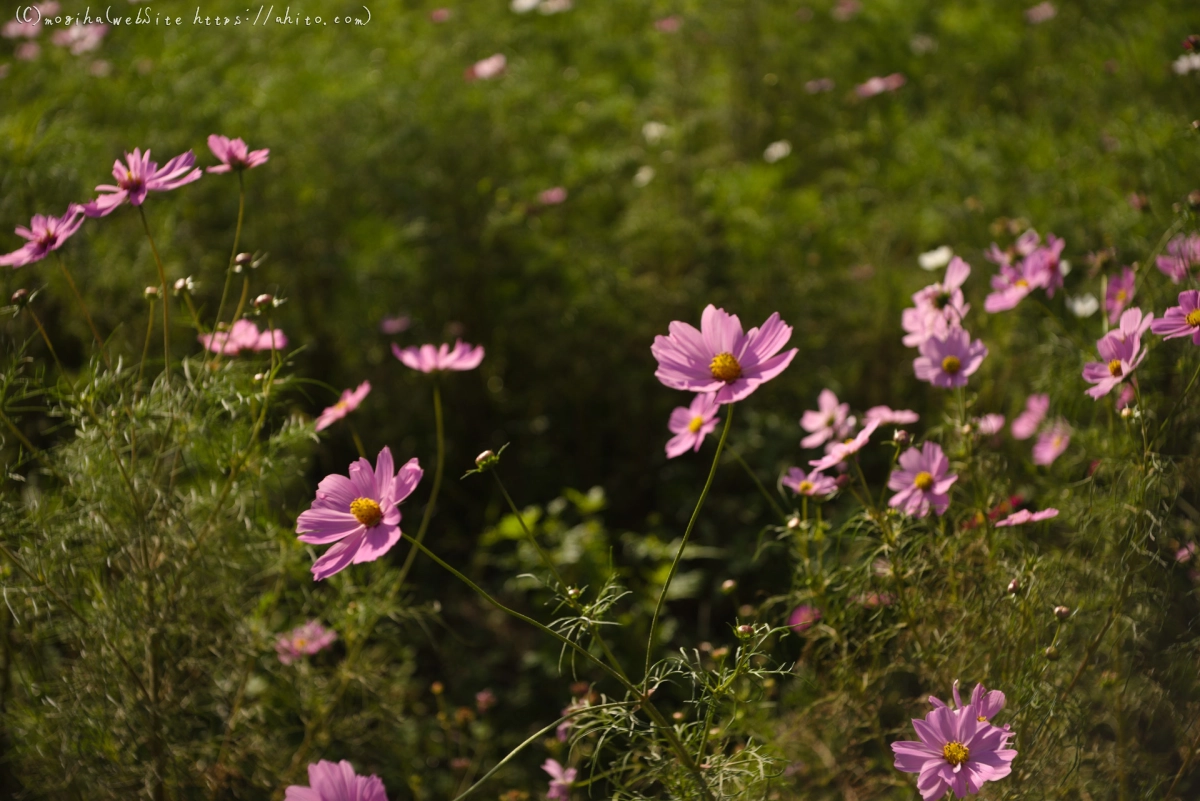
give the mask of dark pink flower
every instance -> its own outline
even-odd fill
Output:
[[[576,768],[566,768],[555,760],[548,758],[541,768],[551,777],[547,797],[548,801],[569,801],[571,787],[576,780],[577,772]]]
[[[313,564],[312,571],[315,580],[322,580],[341,571],[350,565],[373,561],[381,557],[397,543],[402,535],[400,528],[401,514],[397,506],[411,494],[421,479],[423,472],[416,458],[411,459],[396,472],[390,448],[384,447],[379,453],[375,469],[364,457],[349,466],[349,478],[334,473],[320,481],[313,506],[298,517],[296,528],[300,541],[320,545],[337,543]]]
[[[884,404],[868,409],[864,415],[865,422],[869,423],[877,420],[880,425],[906,425],[917,422],[919,418],[919,414],[911,410],[894,410]]]
[[[1178,294],[1178,306],[1168,308],[1161,319],[1151,322],[1150,330],[1166,339],[1191,336],[1194,345],[1200,345],[1200,290],[1186,290]]]
[[[823,497],[831,495],[837,490],[837,482],[833,477],[827,476],[815,469],[806,475],[801,468],[791,466],[782,480],[782,484],[798,495],[810,497]]]
[[[717,403],[732,403],[748,396],[761,384],[777,376],[788,366],[798,351],[794,349],[779,353],[791,336],[792,328],[781,321],[778,313],[773,313],[760,328],[753,328],[744,335],[739,318],[709,304],[703,312],[700,330],[680,321],[670,323],[668,336],[657,336],[651,349],[659,365],[654,375],[669,388],[695,392],[716,392]]]
[[[276,642],[275,646],[280,662],[288,666],[303,656],[315,654],[326,648],[338,639],[337,632],[325,628],[316,620],[311,620],[287,633],[280,635]]]
[[[360,776],[356,774],[350,762],[343,760],[338,763],[323,760],[308,767],[310,787],[303,787],[295,785],[287,787],[284,801],[387,801],[386,791],[382,780],[377,776]]]
[[[568,192],[564,187],[558,186],[542,191],[538,196],[538,202],[543,205],[555,205],[563,203],[568,198]]]
[[[1115,277],[1108,283],[1105,298],[1105,306],[1108,312],[1110,323],[1116,323],[1124,309],[1135,295],[1136,275],[1131,267],[1124,267],[1119,277]]]
[[[27,240],[26,244],[17,250],[0,257],[0,266],[9,266],[16,268],[41,260],[51,252],[58,249],[72,235],[76,232],[83,222],[83,207],[78,204],[71,204],[63,217],[55,217],[44,215],[34,215],[28,228],[18,226],[15,230],[16,234]]]
[[[818,410],[809,410],[804,412],[800,421],[801,428],[811,433],[800,441],[803,448],[813,448],[833,439],[843,439],[853,432],[857,419],[849,415],[849,404],[839,403],[836,395],[830,389],[823,389],[818,395]]]
[[[1014,438],[1020,440],[1028,439],[1036,433],[1049,408],[1049,396],[1045,394],[1032,394],[1027,398],[1024,411],[1018,417],[1013,420],[1011,427],[1011,433]]]
[[[1053,518],[1059,515],[1059,510],[1052,508],[1048,508],[1039,512],[1032,512],[1028,510],[1020,510],[995,523],[995,527],[1010,527],[1044,520]]]
[[[370,381],[364,381],[354,390],[344,390],[338,402],[324,410],[316,421],[315,431],[323,430],[344,417],[350,412],[356,410],[371,389]]]
[[[467,81],[480,80],[487,80],[498,76],[506,70],[507,60],[503,54],[495,54],[477,62],[466,70],[465,77]]]
[[[946,706],[936,707],[922,720],[912,720],[920,740],[892,742],[896,769],[919,774],[917,787],[924,801],[936,801],[952,790],[957,798],[980,791],[984,783],[1008,776],[1017,751],[1007,748],[1012,733],[979,719],[982,715],[977,707],[969,705],[961,709],[951,709]]]
[[[1190,268],[1200,264],[1200,235],[1176,235],[1166,246],[1167,254],[1158,256],[1156,260],[1156,267],[1177,284],[1188,276]]]
[[[919,348],[920,356],[914,360],[913,367],[916,377],[937,387],[946,388],[965,386],[968,382],[968,377],[977,370],[988,353],[986,346],[978,339],[971,341],[968,333],[962,329],[952,329],[943,336],[932,335]]]
[[[788,626],[797,633],[802,633],[809,629],[822,618],[821,610],[811,605],[804,604],[797,607],[789,614]]]
[[[474,369],[479,366],[484,356],[484,348],[480,346],[473,346],[458,339],[453,348],[444,343],[436,347],[431,344],[401,349],[398,345],[392,343],[392,352],[397,359],[412,369],[427,373],[443,371],[465,371]]]
[[[677,407],[672,411],[668,423],[669,430],[676,435],[665,444],[667,458],[674,458],[690,450],[699,451],[705,438],[716,429],[719,421],[717,414],[720,406],[715,400],[715,393],[698,393],[688,407]]]
[[[225,173],[235,170],[239,171],[260,166],[268,161],[269,149],[250,151],[244,141],[239,138],[231,140],[227,137],[213,134],[208,137],[208,145],[213,154],[222,163],[207,168],[208,173]]]
[[[904,514],[918,518],[927,516],[931,509],[939,516],[945,513],[949,505],[949,490],[957,480],[957,476],[949,474],[949,463],[941,447],[935,443],[926,441],[921,449],[911,448],[900,455],[898,468],[893,471],[888,482],[888,488],[898,492],[888,501],[889,506],[900,508]]]
[[[1046,431],[1040,436],[1032,451],[1033,460],[1034,464],[1045,466],[1054,462],[1065,450],[1069,446],[1071,429],[1064,421],[1057,421]]]
[[[194,154],[188,151],[172,159],[160,169],[155,162],[150,161],[150,150],[143,153],[137,148],[131,153],[126,153],[126,162],[115,161],[113,173],[118,185],[98,185],[95,190],[105,194],[83,207],[89,218],[106,216],[127,201],[132,205],[141,206],[148,191],[169,191],[200,179],[202,171],[194,167]]]
[[[1117,400],[1114,405],[1116,410],[1119,411],[1128,407],[1136,400],[1136,389],[1130,384],[1123,384]]]
[[[234,322],[228,332],[219,331],[209,334],[198,335],[197,339],[209,351],[226,355],[235,355],[244,350],[258,352],[285,349],[289,341],[281,329],[274,329],[260,332],[256,324],[251,321],[242,319]]]
[[[879,427],[880,423],[876,420],[870,422],[860,431],[856,437],[837,443],[832,443],[825,456],[818,460],[812,460],[808,463],[819,471],[832,467],[844,461],[864,447],[875,430]]]

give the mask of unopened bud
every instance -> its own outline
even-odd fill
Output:
[[[493,468],[499,463],[500,459],[496,453],[489,449],[480,453],[475,460],[475,464],[480,471],[485,471]]]
[[[1060,620],[1065,620],[1070,616],[1071,610],[1068,606],[1060,605],[1054,608],[1054,615]]]
[[[973,430],[971,424],[965,424],[961,426],[961,434],[964,436],[970,435]]]
[[[11,295],[10,302],[18,306],[24,306],[28,301],[28,296],[29,294],[27,289],[22,288],[17,290]]]
[[[263,293],[256,297],[253,302],[254,307],[260,310],[272,306],[274,299],[272,295]]]
[[[236,265],[241,265],[243,266],[251,263],[254,257],[249,253],[244,252],[236,255],[234,260]]]
[[[713,650],[712,655],[713,659],[719,660],[723,659],[728,656],[729,652],[728,647],[722,646]]]
[[[894,434],[894,441],[900,445],[907,445],[911,440],[911,435],[906,430],[897,430]]]
[[[579,597],[581,594],[581,589],[574,587],[570,587],[567,591],[568,596],[574,599]]]
[[[144,291],[144,296],[148,299],[152,299],[160,297],[160,288],[157,286],[147,286]]]
[[[1055,646],[1051,645],[1045,649],[1044,654],[1045,658],[1050,661],[1056,661],[1060,658],[1060,654],[1058,650]]]
[[[743,637],[747,637],[753,634],[753,628],[751,625],[744,624],[737,626],[737,632],[739,636]]]
[[[673,721],[680,721],[684,720],[685,714],[681,711],[677,711],[672,714]]]
[[[174,284],[174,291],[176,295],[184,291],[193,292],[196,286],[194,280],[189,276],[187,277],[176,280]]]
[[[799,528],[801,524],[800,518],[796,516],[793,516],[788,519],[786,524],[788,529],[794,530]]]
[[[722,593],[728,595],[733,593],[737,587],[737,582],[732,579],[727,579],[722,583],[720,588]]]
[[[1132,407],[1126,406],[1120,410],[1120,416],[1124,419],[1129,419],[1134,415],[1134,411]]]
[[[1020,579],[1014,578],[1008,583],[1007,590],[1008,594],[1014,595],[1018,593],[1021,588],[1019,580]]]

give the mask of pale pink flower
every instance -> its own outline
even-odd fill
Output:
[[[801,428],[811,433],[800,441],[803,448],[814,448],[830,440],[845,438],[852,432],[856,422],[855,418],[849,415],[849,404],[839,403],[836,395],[830,389],[823,389],[818,395],[818,409],[804,412],[800,421]]]
[[[379,327],[382,333],[389,335],[393,335],[401,333],[407,330],[411,325],[411,318],[407,315],[400,315],[396,316],[386,316],[381,319]]]
[[[1050,429],[1042,433],[1034,447],[1032,452],[1034,464],[1043,466],[1050,465],[1065,451],[1069,444],[1071,429],[1064,421],[1056,421]]]
[[[487,80],[498,76],[506,70],[507,60],[503,54],[498,53],[477,62],[466,70],[465,77],[468,81],[475,80]]]
[[[412,369],[427,373],[446,371],[464,371],[474,369],[479,366],[484,356],[484,347],[464,343],[461,339],[456,341],[453,348],[444,343],[437,347],[429,344],[401,349],[398,345],[392,343],[392,352],[397,359]]]
[[[343,760],[338,763],[323,760],[308,767],[310,787],[294,785],[287,787],[284,801],[387,801],[385,786],[378,776],[360,776],[355,773],[350,762]]]
[[[71,53],[77,56],[98,49],[108,31],[108,25],[101,23],[93,23],[82,25],[74,25],[55,31],[52,37],[52,42],[56,45],[69,48]]]
[[[855,600],[865,608],[870,609],[891,605],[895,600],[895,596],[890,593],[886,593],[868,592],[857,596]]]
[[[835,83],[833,79],[826,77],[815,79],[810,80],[805,83],[805,91],[810,94],[816,94],[831,91],[835,88]]]
[[[855,92],[861,98],[869,98],[885,92],[895,91],[905,85],[906,79],[904,75],[899,73],[895,73],[885,76],[874,76],[856,87]]]
[[[1167,339],[1190,336],[1194,345],[1200,345],[1200,290],[1186,290],[1178,294],[1178,305],[1167,309],[1162,318],[1151,323],[1151,331]]]
[[[868,423],[853,439],[848,439],[843,442],[833,444],[825,456],[818,460],[812,460],[808,463],[819,471],[830,468],[848,459],[851,455],[855,454],[865,446],[874,432],[880,424],[877,420]]]
[[[475,694],[475,698],[477,711],[482,715],[496,704],[497,700],[496,696],[492,690],[486,688]]]
[[[1195,555],[1197,551],[1197,547],[1196,543],[1188,543],[1176,551],[1175,558],[1178,563],[1184,563],[1191,560]]]
[[[1050,519],[1059,516],[1059,510],[1052,508],[1048,508],[1038,512],[1032,512],[1028,510],[1020,510],[995,523],[995,527],[1010,527]]]
[[[674,33],[678,31],[682,24],[682,19],[677,16],[669,16],[664,18],[659,19],[654,22],[654,26],[659,32],[668,33]]]
[[[573,768],[566,768],[554,759],[548,759],[543,763],[542,768],[551,778],[547,795],[548,801],[569,801],[570,795],[570,789],[577,777],[577,770]]]
[[[316,654],[336,641],[338,637],[336,631],[324,628],[318,620],[311,620],[287,633],[280,635],[276,642],[275,646],[280,662],[285,665],[289,665],[303,656]]]
[[[17,250],[0,257],[0,266],[9,266],[16,268],[30,264],[45,258],[49,253],[60,248],[65,241],[76,232],[83,222],[83,207],[78,204],[71,204],[63,217],[55,217],[44,215],[34,215],[28,228],[19,225],[14,231],[17,235],[27,240],[26,244]]]
[[[338,402],[324,410],[316,421],[315,431],[321,431],[343,418],[350,412],[356,410],[371,389],[370,381],[364,381],[354,390],[347,389],[343,391]]]
[[[818,470],[813,470],[807,474],[800,468],[791,466],[782,480],[782,484],[798,495],[810,497],[825,497],[837,492],[837,483],[835,479],[822,473]]]
[[[925,340],[919,348],[920,356],[914,360],[913,367],[916,377],[937,387],[946,388],[966,386],[969,376],[978,370],[988,352],[987,347],[978,339],[971,341],[968,333],[961,328],[951,330],[943,336],[934,335]]]
[[[1109,332],[1096,343],[1098,351],[1103,361],[1086,363],[1081,374],[1085,380],[1095,385],[1085,392],[1096,400],[1108,393],[1124,380],[1140,365],[1146,354],[1141,350],[1140,335],[1146,328],[1154,323],[1152,314],[1143,318],[1141,309],[1129,309],[1122,315],[1120,328]]]
[[[831,15],[834,20],[841,22],[849,21],[861,11],[862,7],[860,0],[838,0],[831,12]]]
[[[944,514],[949,505],[949,490],[959,477],[949,474],[949,462],[940,446],[927,440],[920,449],[910,448],[899,456],[899,465],[889,477],[888,488],[898,492],[888,501],[889,506],[900,508],[904,514],[918,518],[927,516],[931,509],[939,516]]]
[[[234,322],[228,332],[220,331],[209,334],[198,335],[197,339],[209,351],[226,355],[235,355],[244,350],[256,352],[285,349],[289,341],[282,330],[276,329],[260,332],[256,324],[251,321],[243,319]]]
[[[677,407],[672,411],[668,423],[669,430],[676,435],[665,444],[667,458],[674,458],[690,450],[698,452],[707,436],[714,431],[720,421],[717,415],[720,406],[715,399],[715,393],[701,393],[696,395],[689,407]]]
[[[20,61],[34,61],[39,57],[41,49],[39,45],[35,42],[29,41],[21,44],[16,47],[14,51],[14,58]]]
[[[998,434],[1003,428],[1005,421],[1004,415],[996,414],[987,414],[980,417],[975,420],[975,428],[981,435],[990,436]]]
[[[1132,267],[1125,267],[1119,276],[1111,278],[1107,286],[1105,301],[1105,305],[1108,312],[1110,324],[1117,322],[1125,308],[1135,295],[1136,287],[1136,277]]]
[[[1177,284],[1188,277],[1190,268],[1200,264],[1200,235],[1178,235],[1171,239],[1166,248],[1167,254],[1158,256],[1156,260],[1156,267]]]
[[[208,137],[207,143],[214,156],[222,163],[207,168],[208,173],[224,173],[257,167],[267,162],[269,154],[269,149],[250,151],[244,141],[240,138],[230,139],[224,136],[213,134]]]
[[[542,191],[538,196],[538,202],[543,205],[557,205],[562,203],[568,198],[568,191],[563,187],[558,186]]]
[[[203,173],[194,167],[194,154],[188,151],[172,159],[160,169],[150,158],[150,150],[143,153],[137,148],[131,153],[126,153],[126,162],[114,161],[113,174],[117,181],[117,185],[98,185],[95,190],[105,194],[83,207],[89,217],[105,217],[118,207],[128,201],[132,205],[140,207],[149,191],[169,191],[183,186],[199,179]]]
[[[1027,398],[1024,411],[1013,420],[1011,427],[1011,434],[1015,439],[1022,440],[1032,437],[1036,432],[1047,412],[1049,407],[1049,394],[1032,394]]]
[[[1057,15],[1057,10],[1053,3],[1048,0],[1045,1],[1029,8],[1025,11],[1025,16],[1028,23],[1032,25],[1040,24],[1053,18]]]
[[[894,410],[884,404],[868,409],[864,415],[864,422],[869,423],[877,420],[880,425],[907,425],[919,421],[919,414],[911,410]]]
[[[438,8],[431,11],[429,16],[431,21],[435,23],[443,23],[448,21],[452,16],[452,10],[448,8]]]

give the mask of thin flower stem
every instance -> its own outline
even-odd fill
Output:
[[[148,321],[141,361],[139,365],[138,380],[134,392],[134,401],[136,402],[140,393],[143,383],[145,365],[148,355],[154,320],[154,298],[149,298],[150,308],[148,314]]]
[[[1198,364],[1196,369],[1181,395],[1177,399],[1170,412],[1163,419],[1151,443],[1158,441],[1156,440],[1162,435],[1166,427],[1171,421],[1181,406],[1184,400],[1190,392],[1198,377],[1200,377],[1200,364]],[[1141,405],[1139,399],[1139,407]]]
[[[659,596],[652,618],[647,644],[642,693],[644,695],[649,682],[651,658],[655,641],[656,628],[666,596],[702,507],[712,485],[719,464],[719,460],[731,427],[734,405],[729,403],[724,426],[707,479],[684,533],[683,537]]]
[[[353,423],[350,423],[350,430],[358,453],[361,458],[367,458],[364,445]]]
[[[163,305],[162,311],[163,323],[164,372],[169,381],[170,374],[169,315],[167,297],[167,284],[164,267],[153,237],[142,205],[137,206],[142,223],[151,246],[160,279]]]
[[[5,412],[0,407],[0,418],[14,435],[29,452],[56,478],[65,485],[69,483],[65,476],[61,474],[49,460],[45,453],[34,446],[30,441],[15,425]]]
[[[1196,736],[1193,740],[1188,750],[1187,755],[1166,793],[1165,797],[1166,801],[1171,801],[1175,789],[1182,778],[1186,775],[1192,764],[1198,748],[1200,748],[1200,729],[1198,729]]]
[[[734,449],[730,448],[730,453],[744,469],[768,503],[782,522],[787,523],[787,516],[762,483],[748,464],[738,452]]]
[[[225,281],[214,321],[213,329],[214,333],[219,330],[223,310],[232,280],[234,266],[238,250],[243,221],[245,194],[243,172],[238,170],[239,188],[239,202],[237,222],[231,254],[227,268]]]
[[[78,303],[88,325],[94,337],[102,357],[107,367],[111,370],[111,362],[105,348],[104,343],[98,332],[87,306],[83,299],[71,274],[67,268],[65,262],[60,253],[56,252],[57,261],[66,280]]]
[[[426,506],[417,532],[413,538],[417,544],[422,542],[430,522],[440,489],[444,470],[445,452],[442,406],[439,383],[435,377],[433,392],[435,417],[436,446],[437,446],[434,481],[429,501]],[[415,558],[416,550],[411,550],[388,594],[389,599],[395,596],[407,577]]]
[[[49,337],[42,323],[36,314],[30,306],[26,306],[26,309],[32,318],[44,342],[47,346],[58,369],[60,374],[64,376],[66,375],[63,367]]]

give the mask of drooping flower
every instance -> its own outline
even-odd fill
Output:
[[[976,419],[975,424],[975,428],[981,435],[990,436],[998,434],[1003,428],[1006,418],[1002,415],[993,413],[984,415]]]
[[[802,633],[810,628],[816,623],[822,619],[822,615],[821,610],[816,607],[807,604],[803,604],[795,608],[789,616],[788,625],[791,629],[797,633]]]
[[[190,150],[172,159],[161,168],[150,159],[150,151],[142,152],[136,147],[132,153],[126,152],[126,162],[114,161],[113,175],[117,181],[116,185],[98,185],[95,190],[105,194],[83,207],[89,217],[105,217],[126,201],[135,206],[141,206],[148,191],[168,191],[176,189],[199,179],[202,174],[201,170],[194,167],[195,156]]]
[[[980,339],[971,341],[968,333],[963,329],[953,329],[942,336],[932,335],[920,345],[919,351],[921,355],[913,361],[914,372],[917,378],[942,388],[960,387],[968,384],[968,377],[977,370],[989,351]]]
[[[46,215],[33,215],[29,229],[19,225],[15,230],[16,234],[27,240],[25,245],[13,252],[0,256],[0,266],[9,266],[16,268],[41,260],[51,252],[58,249],[72,235],[76,232],[83,222],[83,207],[78,204],[71,204],[63,217],[54,217]]]
[[[1200,264],[1200,235],[1176,235],[1166,246],[1167,255],[1159,255],[1156,259],[1156,267],[1177,284],[1188,277],[1190,268]]]
[[[467,69],[465,73],[466,80],[487,80],[495,77],[504,72],[508,61],[503,54],[498,53],[477,62]]]
[[[267,162],[270,150],[264,149],[249,151],[245,142],[241,138],[231,139],[221,135],[213,134],[208,137],[207,143],[213,154],[221,163],[207,168],[208,173],[227,173],[234,170],[239,171],[256,167]]]
[[[197,338],[206,349],[212,352],[227,355],[235,355],[244,350],[258,352],[285,349],[289,341],[281,329],[275,329],[260,331],[254,322],[243,319],[234,322],[228,331],[219,331],[208,334],[200,334]]]
[[[1122,312],[1134,296],[1136,289],[1136,277],[1132,267],[1124,267],[1119,277],[1114,277],[1108,284],[1105,299],[1105,306],[1109,316],[1110,323],[1116,323]]]
[[[281,634],[277,640],[275,646],[280,662],[285,665],[289,665],[303,656],[316,654],[336,641],[338,637],[336,631],[324,628],[318,620],[311,620],[287,633]]]
[[[1032,394],[1027,398],[1024,411],[1013,420],[1011,427],[1011,433],[1014,438],[1020,440],[1028,439],[1037,431],[1049,408],[1049,394]]]
[[[957,480],[957,476],[949,474],[949,462],[940,446],[927,440],[920,449],[910,448],[899,456],[899,465],[889,477],[888,488],[898,492],[888,501],[889,506],[899,508],[907,515],[920,518],[928,515],[931,509],[939,516],[945,513],[949,505],[949,490]]]
[[[1153,314],[1143,319],[1140,309],[1130,309],[1123,314],[1121,327],[1110,332],[1097,341],[1096,345],[1102,361],[1086,363],[1081,374],[1085,380],[1095,385],[1085,392],[1096,400],[1110,392],[1123,381],[1140,365],[1146,354],[1141,350],[1140,331],[1145,331],[1145,324],[1154,325]]]
[[[1028,510],[1020,510],[1010,515],[1004,519],[995,523],[996,527],[1010,527],[1050,519],[1058,516],[1059,510],[1052,508],[1048,508],[1039,512],[1032,512]]]
[[[1011,773],[1011,764],[1018,752],[1007,747],[1011,733],[980,719],[981,713],[973,704],[957,710],[944,706],[935,708],[922,720],[912,720],[920,740],[895,742],[891,746],[895,754],[895,767],[904,772],[919,774],[917,787],[925,801],[934,801],[952,790],[957,798],[980,791],[984,783],[1000,779]]]
[[[1191,336],[1194,345],[1200,345],[1200,290],[1186,290],[1178,294],[1178,305],[1167,309],[1162,318],[1151,323],[1150,330],[1166,339]]]
[[[694,398],[689,407],[677,407],[672,411],[668,423],[669,430],[676,435],[666,443],[666,454],[668,458],[675,458],[690,449],[699,452],[705,438],[716,429],[719,421],[717,415],[719,408],[713,393],[700,393]]]
[[[919,414],[911,410],[894,410],[884,404],[868,409],[864,415],[865,422],[869,423],[877,420],[880,425],[906,425],[917,422],[919,418]]]
[[[832,444],[825,456],[818,460],[812,460],[808,463],[819,471],[830,468],[844,461],[864,447],[880,424],[877,420],[868,423],[853,439],[848,439],[843,442]]]
[[[739,401],[750,395],[759,385],[777,376],[788,366],[799,350],[794,349],[779,353],[791,336],[793,328],[782,322],[776,311],[761,326],[744,334],[739,318],[709,304],[703,312],[700,331],[685,322],[674,321],[669,325],[669,336],[657,336],[651,349],[659,365],[655,375],[667,387],[694,392],[717,392],[716,401],[723,404]]]
[[[849,415],[849,404],[839,403],[836,395],[830,389],[823,389],[818,395],[818,410],[805,410],[800,421],[801,428],[811,433],[800,441],[803,448],[813,448],[833,439],[845,438],[852,432],[856,422],[855,418]]]
[[[1069,446],[1071,429],[1065,422],[1060,420],[1055,422],[1048,430],[1042,433],[1032,450],[1033,464],[1045,466],[1054,462],[1065,450]]]
[[[571,787],[575,781],[578,771],[574,768],[566,768],[554,759],[547,759],[541,768],[551,777],[547,797],[548,801],[569,801]]]
[[[381,557],[398,542],[402,534],[399,526],[401,515],[397,505],[411,494],[421,479],[423,472],[416,458],[411,459],[396,472],[389,447],[384,447],[379,454],[374,469],[364,457],[349,466],[349,478],[333,473],[320,481],[313,506],[298,517],[296,529],[300,541],[312,544],[336,544],[314,563],[312,571],[315,580],[322,580],[341,571],[349,565],[373,561]]]
[[[364,381],[354,390],[347,389],[343,391],[338,402],[324,410],[316,421],[315,431],[321,431],[343,418],[350,412],[356,409],[371,390],[371,385],[369,381]]]
[[[816,469],[807,474],[800,468],[791,466],[782,480],[782,484],[798,495],[803,495],[809,497],[822,497],[832,495],[837,489],[837,482],[833,477],[827,476]]]
[[[382,781],[377,775],[361,776],[356,774],[350,762],[343,760],[337,763],[323,760],[308,766],[310,787],[292,785],[287,788],[284,801],[387,801],[386,791]]]
[[[70,52],[76,56],[96,50],[102,42],[108,31],[108,25],[101,23],[91,23],[82,25],[73,25],[57,31],[52,35],[52,41],[55,45],[69,48]]]
[[[465,371],[474,369],[479,366],[484,356],[484,347],[464,343],[461,339],[456,341],[453,348],[444,343],[437,347],[429,344],[401,349],[398,345],[392,343],[392,352],[397,359],[412,369],[427,373],[442,371]]]

